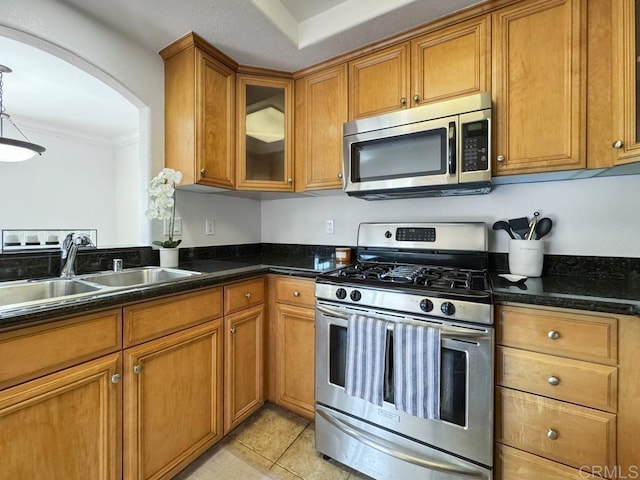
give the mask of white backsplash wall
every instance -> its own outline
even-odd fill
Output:
[[[495,232],[490,229],[496,220],[530,216],[537,210],[554,221],[554,228],[546,238],[546,253],[554,254],[640,257],[640,174],[616,177],[495,186],[489,195],[481,195],[403,200],[367,201],[342,195],[262,201],[262,242],[356,246],[357,227],[360,222],[394,222],[478,221],[488,224],[490,252],[508,252],[508,235],[502,231]],[[328,218],[334,220],[335,234],[325,234],[325,222]]]
[[[176,195],[176,217],[181,219],[182,225],[182,234],[173,238],[182,240],[181,247],[191,247],[256,243],[261,243],[261,214],[260,201],[232,196],[212,194],[206,194],[177,190]],[[152,223],[152,240],[164,240],[168,238],[163,235],[162,222],[156,219]],[[205,222],[208,218],[214,220],[215,234],[211,235],[205,235]]]

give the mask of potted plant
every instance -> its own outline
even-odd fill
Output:
[[[168,239],[163,241],[153,241],[152,243],[160,247],[160,265],[164,267],[178,267],[179,252],[178,247],[182,240],[174,240],[173,236],[174,232],[175,214],[176,203],[175,200],[175,185],[181,182],[182,178],[182,173],[173,169],[168,168],[164,168],[156,177],[152,179],[147,190],[149,197],[148,209],[146,213],[147,218],[152,219],[169,220],[168,225]]]

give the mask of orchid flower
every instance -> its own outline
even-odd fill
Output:
[[[147,190],[149,197],[148,208],[145,215],[149,219],[157,219],[164,220],[169,219],[169,229],[168,240],[164,241],[153,241],[153,244],[166,248],[175,248],[180,244],[182,240],[173,241],[173,234],[175,219],[175,185],[181,182],[182,178],[182,172],[169,168],[164,168],[158,175],[151,180]]]

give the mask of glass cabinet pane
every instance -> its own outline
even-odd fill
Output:
[[[284,181],[285,171],[285,92],[283,88],[254,85],[246,85],[246,112],[245,119],[246,133],[245,137],[246,147],[246,179],[262,181]]]

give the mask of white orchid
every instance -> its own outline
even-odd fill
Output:
[[[169,239],[165,241],[155,241],[152,243],[167,248],[176,248],[181,242],[181,240],[173,241],[173,235],[175,216],[175,185],[181,182],[182,178],[182,173],[173,169],[168,168],[164,168],[157,176],[152,179],[147,190],[149,197],[148,208],[146,212],[147,218],[164,220],[169,218]]]

